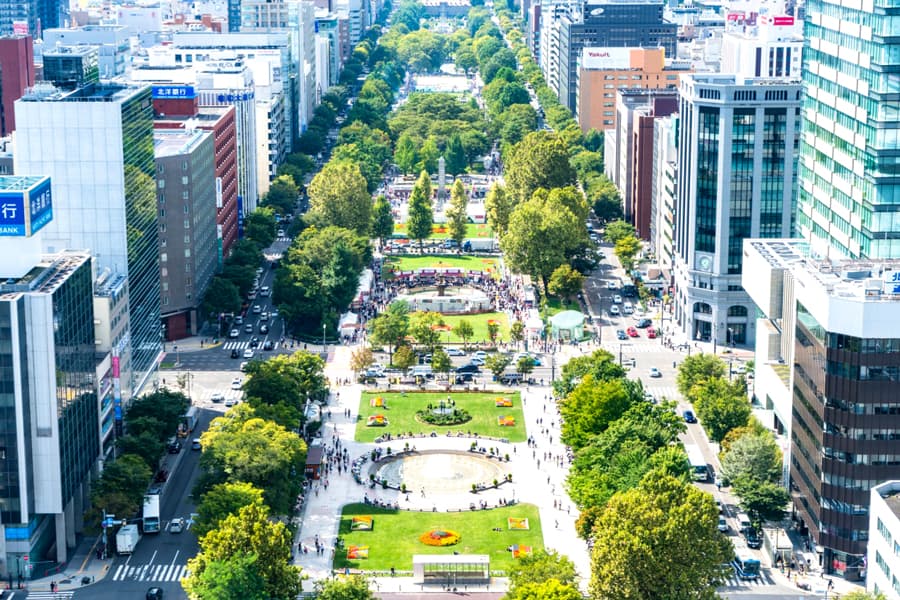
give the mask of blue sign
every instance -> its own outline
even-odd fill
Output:
[[[196,96],[194,86],[170,85],[164,86],[152,86],[152,99],[194,99]]]
[[[52,220],[52,200],[50,179],[45,177],[39,181],[36,185],[24,190],[8,191],[0,192],[0,236],[17,237],[29,237],[41,229]]]

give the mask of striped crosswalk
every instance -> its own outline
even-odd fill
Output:
[[[645,380],[644,391],[650,394],[657,400],[680,400],[681,396],[676,386],[651,386],[647,385]]]
[[[778,584],[771,575],[768,569],[763,569],[757,579],[748,580],[740,579],[735,575],[733,574],[725,581],[723,587],[728,588],[743,588],[754,587],[773,586]]]
[[[620,351],[629,356],[639,353],[657,353],[668,352],[670,351],[655,340],[647,340],[642,342],[638,341],[623,341],[620,342],[616,341],[602,342],[601,347],[617,356]]]
[[[74,596],[75,592],[70,590],[65,591],[52,592],[48,591],[32,591],[28,593],[27,600],[71,600]]]
[[[186,577],[188,573],[186,565],[170,564],[165,564],[155,565],[151,564],[145,565],[132,565],[124,564],[118,566],[114,571],[112,581],[136,581],[159,582],[174,582]]]
[[[223,344],[223,349],[228,350],[237,349],[242,350],[250,347],[250,340],[244,341],[228,341]],[[281,345],[281,343],[277,341],[273,341],[274,345],[273,350],[277,350]],[[259,347],[253,350],[261,350],[262,346],[261,342]]]

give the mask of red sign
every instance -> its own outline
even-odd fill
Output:
[[[28,35],[28,23],[25,21],[13,21],[13,35]]]
[[[727,21],[743,21],[745,18],[745,12],[729,12],[727,16]]]
[[[793,26],[795,23],[795,18],[792,16],[776,16],[774,17],[769,17],[767,20],[768,24],[775,26]]]

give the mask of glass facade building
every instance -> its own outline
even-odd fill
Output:
[[[52,179],[55,219],[42,231],[45,252],[54,253],[67,248],[87,248],[95,259],[98,270],[128,278],[130,334],[122,350],[123,387],[133,392],[138,391],[151,373],[161,352],[158,222],[153,134],[153,115],[150,88],[117,84],[92,84],[67,93],[35,91],[16,102],[17,130],[16,173],[50,175]]]
[[[900,5],[894,0],[866,0],[856,3],[809,0],[805,5],[805,20],[803,129],[800,147],[799,186],[797,225],[799,234],[810,242],[818,253],[853,258],[900,258],[900,79]]]

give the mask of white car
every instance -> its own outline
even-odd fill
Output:
[[[658,368],[652,366],[649,370],[649,377],[654,378],[658,378],[662,377],[662,375]]]
[[[230,398],[225,401],[225,407],[230,408],[236,405],[239,401],[239,400],[232,398]]]
[[[174,534],[181,533],[184,529],[184,519],[180,518],[175,518],[171,520],[169,527],[169,532]]]
[[[622,298],[620,295],[616,294],[613,298],[613,303],[617,304],[621,304],[622,302]]]
[[[249,348],[248,348],[244,350],[243,354],[243,358],[246,359],[251,359],[254,357],[254,353],[253,349]]]
[[[261,312],[259,316],[259,320],[261,321],[265,321],[269,320],[269,316],[268,312]]]
[[[237,377],[232,380],[231,385],[231,389],[234,390],[240,390],[242,386],[242,379],[238,377]]]
[[[478,366],[484,366],[485,362],[483,359],[477,357],[473,357],[470,361],[470,365],[471,364]]]
[[[613,290],[617,289],[617,282],[615,281],[608,281],[606,286],[608,290]]]
[[[229,335],[230,338],[238,338],[240,333],[238,329],[235,328],[230,330]]]
[[[263,311],[262,310],[261,306],[257,304],[258,305],[254,305],[252,309],[253,314],[259,314]]]
[[[214,393],[211,397],[211,401],[214,403],[220,403],[224,402],[225,398],[224,394],[220,393]]]
[[[462,349],[456,348],[447,348],[446,351],[447,355],[452,356],[465,356],[465,354]]]
[[[618,316],[622,313],[617,305],[613,305],[612,307],[611,305],[609,312],[611,316]]]
[[[248,362],[245,361],[240,364],[240,371],[242,372],[246,372],[246,367],[247,369]]]
[[[475,351],[477,352],[473,353],[473,357],[479,359],[483,361],[487,358],[487,353],[484,351]]]

